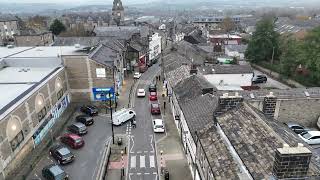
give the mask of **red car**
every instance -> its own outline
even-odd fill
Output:
[[[153,115],[157,114],[161,114],[160,108],[159,104],[151,104],[151,114]]]
[[[156,101],[157,99],[157,93],[155,92],[150,92],[150,93],[149,97],[150,101]]]
[[[83,138],[75,134],[69,133],[68,134],[64,134],[60,139],[62,143],[66,144],[72,148],[74,149],[78,149],[84,146],[85,143],[84,142]]]

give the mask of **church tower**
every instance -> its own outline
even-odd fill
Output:
[[[112,16],[112,22],[109,24],[120,26],[118,25],[122,25],[124,21],[124,10],[121,0],[115,0],[113,1]]]

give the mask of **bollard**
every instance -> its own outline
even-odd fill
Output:
[[[163,174],[163,161],[162,154],[163,156],[163,152],[161,149],[160,154],[160,172],[162,176]]]
[[[121,177],[123,177],[125,173],[124,172],[124,162],[123,153],[125,152],[121,151],[121,165],[122,163],[121,172]]]

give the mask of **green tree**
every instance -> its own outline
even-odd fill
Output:
[[[52,24],[51,24],[49,29],[54,35],[58,35],[62,32],[66,30],[66,28],[62,22],[57,19],[55,19]]]
[[[248,47],[245,53],[246,58],[250,61],[253,62],[269,61],[273,64],[273,59],[278,59],[279,53],[279,35],[274,29],[274,22],[272,18],[265,18],[263,19],[257,23],[256,30],[253,34],[249,42]]]
[[[302,44],[294,38],[290,36],[286,36],[281,38],[280,48],[281,50],[281,54],[279,58],[280,62],[280,73],[285,76],[288,77],[292,76],[295,72],[296,68],[301,64],[303,63],[303,51],[301,50],[302,46]]]

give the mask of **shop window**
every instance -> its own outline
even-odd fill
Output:
[[[47,111],[46,107],[43,107],[38,113],[38,118],[39,122],[46,116],[47,112]]]
[[[64,92],[62,88],[61,91],[60,89],[57,93],[57,99],[60,100],[63,96]]]
[[[19,147],[19,146],[24,139],[24,136],[22,131],[20,131],[16,136],[16,137],[12,139],[10,143],[12,150],[13,151]]]

